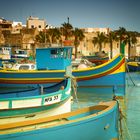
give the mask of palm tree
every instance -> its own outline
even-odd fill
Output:
[[[99,33],[98,32],[97,37],[94,37],[92,41],[94,45],[97,44],[99,45],[99,52],[103,51],[102,50],[102,44],[105,43],[107,38],[106,37],[104,33],[103,32]]]
[[[126,39],[124,41],[125,44],[128,44],[128,59],[130,59],[130,52],[132,45],[136,44],[137,43],[137,39],[136,36],[137,38],[137,33],[136,32],[128,31],[126,35]]]
[[[120,44],[123,43],[124,39],[125,41],[125,37],[127,33],[126,29],[123,27],[119,27],[119,29],[115,31],[113,32],[115,32],[117,37],[119,40]]]
[[[59,29],[57,28],[51,28],[53,29],[48,29],[46,32],[46,37],[47,37],[51,47],[52,45],[52,43],[56,43],[58,39],[59,41],[61,38],[61,33]]]
[[[72,36],[72,31],[73,27],[69,22],[67,23],[64,22],[62,25],[61,30],[63,36],[65,36],[65,40],[66,40],[70,39],[68,38]]]
[[[36,42],[41,43],[45,43],[45,37],[46,39],[45,34],[43,31],[40,31],[38,35],[37,34],[35,38]]]
[[[59,29],[58,28],[54,28],[52,29],[48,29],[43,32],[44,31],[40,31],[38,35],[36,35],[36,40],[37,42],[46,44],[46,42],[49,42],[51,47],[52,45],[52,43],[56,43],[56,42],[61,40],[61,33]]]
[[[75,28],[75,30],[73,32],[74,39],[75,53],[75,58],[77,58],[77,53],[78,47],[80,43],[80,40],[81,42],[84,38],[85,37],[83,31],[81,29]]]
[[[113,47],[113,41],[117,41],[117,37],[115,33],[116,32],[111,32],[113,31],[109,32],[109,34],[107,34],[107,39],[110,45],[110,57],[112,60]]]
[[[124,27],[120,27],[118,28],[120,29],[115,31],[117,37],[119,41],[120,47],[120,52],[121,52],[125,53],[124,52],[125,47],[124,49],[125,46],[125,41],[127,33],[126,29]]]

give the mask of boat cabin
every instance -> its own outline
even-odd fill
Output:
[[[72,47],[68,46],[62,47],[61,45],[60,47],[56,47],[42,48],[37,48],[36,51],[36,65],[38,70],[46,70],[44,69],[53,70],[64,70],[67,66],[71,65],[72,53]]]

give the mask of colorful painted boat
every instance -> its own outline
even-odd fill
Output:
[[[86,59],[91,62],[96,64],[97,65],[103,64],[104,63],[108,61],[109,61],[109,57],[108,56],[102,57],[100,57],[96,55],[97,56],[84,56],[81,58]]]
[[[33,86],[37,84],[41,84],[48,85],[56,83],[64,79],[65,67],[71,64],[71,49],[72,48],[68,47],[66,48],[50,48],[38,49],[38,51],[36,51],[36,58],[37,70],[20,70],[22,71],[16,70],[0,70],[0,86],[3,87],[9,87],[7,86],[18,87],[16,86],[22,87]],[[124,96],[125,94],[125,60],[124,56],[120,55],[117,55],[117,56],[105,63],[98,66],[92,67],[86,69],[82,69],[72,70],[72,75],[76,78],[78,85],[78,87],[83,88],[99,89],[104,88],[103,92],[107,91],[113,94],[114,90],[114,87],[116,87],[116,92],[114,93],[118,96]],[[43,55],[47,54],[47,57]],[[56,49],[61,49],[59,50]],[[64,51],[63,53],[61,52]]]
[[[71,99],[70,101],[71,95],[71,79],[69,78],[67,78],[62,81],[52,86],[48,87],[38,87],[31,89],[24,90],[20,90],[9,92],[4,92],[0,94],[0,118],[3,117],[9,117],[23,115],[30,115],[41,111],[43,112],[44,111],[46,115],[47,116],[51,116],[53,115],[71,111]]]
[[[128,69],[128,71],[131,72],[135,72],[140,71],[140,62],[129,62],[127,63]]]
[[[140,56],[134,56],[130,58],[127,63],[127,71],[130,72],[135,72],[140,71]]]
[[[109,102],[103,102],[98,105],[84,108],[76,110],[71,112],[53,116],[51,117],[39,117],[33,118],[35,117],[29,118],[31,119],[25,117],[23,120],[18,119],[14,120],[12,118],[8,120],[4,119],[0,119],[0,139],[3,140],[57,140],[55,139],[62,140],[87,140],[85,139],[92,140],[119,140],[118,127],[119,114],[118,109],[118,103],[115,101],[111,101]]]

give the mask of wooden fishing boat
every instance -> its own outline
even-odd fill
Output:
[[[108,61],[109,59],[109,57],[107,56],[101,57],[97,55],[93,56],[83,56],[82,58],[86,59],[91,62],[96,64],[97,65],[103,64],[104,63]]]
[[[128,69],[129,72],[133,72],[140,71],[140,62],[129,62],[127,63]]]
[[[71,112],[53,116],[51,117],[44,117],[39,116],[39,117],[35,116],[31,118],[24,117],[22,120],[18,118],[16,119],[11,118],[7,119],[6,118],[0,119],[0,139],[3,140],[35,140],[57,140],[55,139],[62,140],[86,140],[84,139],[93,140],[119,140],[118,127],[119,114],[118,109],[118,103],[115,101],[111,101],[109,102],[103,102],[98,105],[93,106],[80,109]]]
[[[40,48],[36,50],[36,60],[37,70],[10,70],[6,69],[0,70],[0,86],[3,87],[18,87],[16,86],[22,87],[33,86],[37,84],[43,84],[47,86],[58,82],[64,79],[65,67],[71,64],[71,56],[72,48],[70,47],[66,47],[62,48],[58,47],[53,47],[51,48],[44,48],[42,49]],[[83,88],[104,88],[104,92],[106,89],[108,93],[109,92],[113,93],[113,91],[114,87],[118,87],[115,89],[117,89],[115,93],[118,96],[124,96],[125,94],[125,59],[123,55],[117,55],[117,56],[105,63],[98,66],[93,67],[89,67],[85,69],[80,69],[72,70],[72,75],[76,78],[78,86],[78,87]]]
[[[8,92],[4,92],[0,94],[0,118],[3,117],[8,117],[24,115],[30,115],[38,112],[45,111],[43,112],[47,115],[45,116],[51,116],[53,115],[71,111],[71,99],[70,101],[71,94],[71,79],[69,78],[67,78],[62,81],[54,85],[49,87],[45,87],[39,86],[35,88],[23,90],[12,91]]]
[[[127,62],[127,67],[129,72],[133,72],[140,71],[140,56],[136,56],[132,58]]]

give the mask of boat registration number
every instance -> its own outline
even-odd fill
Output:
[[[50,97],[44,98],[44,104],[50,104],[54,103],[59,102],[61,98],[61,94],[57,95],[51,96]]]

